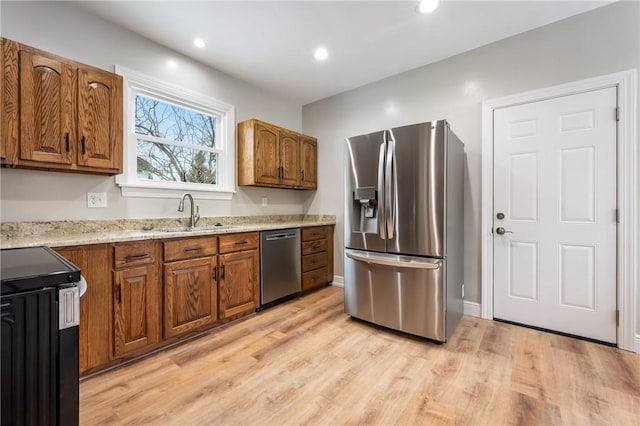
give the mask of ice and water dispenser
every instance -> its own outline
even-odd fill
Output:
[[[352,211],[353,217],[351,223],[354,225],[352,231],[357,232],[374,233],[378,233],[377,216],[378,193],[375,187],[357,187],[353,193],[353,207]]]

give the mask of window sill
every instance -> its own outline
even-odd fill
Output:
[[[181,198],[183,194],[187,192],[199,199],[222,200],[231,200],[236,191],[231,189],[225,189],[221,188],[213,189],[204,189],[196,185],[188,186],[177,184],[164,183],[162,187],[141,183],[125,183],[115,182],[121,187],[121,193],[123,197],[148,198],[164,198],[177,199]]]

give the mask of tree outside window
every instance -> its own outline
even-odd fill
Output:
[[[216,146],[216,138],[218,118],[214,115],[205,114],[138,94],[135,98],[135,134],[137,141],[137,178],[141,180],[156,181],[199,183],[216,185],[219,181],[218,176],[218,167],[220,150]]]

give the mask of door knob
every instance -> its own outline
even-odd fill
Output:
[[[499,235],[503,235],[507,233],[513,234],[513,232],[511,231],[506,230],[502,227],[498,227],[497,229],[496,227],[496,233]]]

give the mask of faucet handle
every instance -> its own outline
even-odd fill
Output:
[[[194,217],[194,221],[193,226],[195,226],[200,218],[199,207],[200,206],[196,206],[196,211]]]

